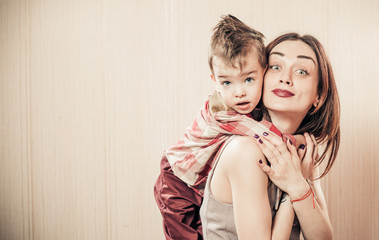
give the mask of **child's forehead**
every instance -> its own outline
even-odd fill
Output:
[[[259,62],[260,61],[249,61],[252,59],[244,58],[242,59],[236,60],[232,63],[233,62],[225,63],[223,60],[222,64],[216,65],[215,70],[216,75],[219,77],[238,75],[243,75],[261,72],[264,70]]]
[[[214,58],[214,62],[213,60],[214,65],[218,65],[220,67],[224,66],[225,67],[231,67],[239,69],[244,68],[244,67],[259,64],[259,57],[256,50],[249,50],[249,51],[243,54],[242,53],[233,57],[231,60],[230,58],[220,55],[215,55]]]
[[[261,63],[260,63],[258,54],[255,52],[251,52],[247,54],[236,59],[232,62],[231,61],[231,66],[238,69],[242,72],[247,70],[248,71],[253,70],[251,69],[258,70],[262,68]]]

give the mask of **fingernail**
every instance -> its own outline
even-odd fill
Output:
[[[293,144],[291,140],[292,139],[289,139],[289,142],[292,146]]]
[[[263,144],[263,142],[260,138],[259,140],[259,143],[262,144]]]
[[[262,160],[260,158],[259,163],[262,164]]]
[[[299,149],[305,150],[303,149],[305,149],[305,145],[303,144],[302,143],[299,147]]]
[[[256,134],[255,133],[254,138],[258,139],[260,137]]]
[[[263,135],[266,136],[269,134],[267,132],[263,132]]]

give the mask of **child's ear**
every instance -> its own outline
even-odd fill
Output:
[[[218,85],[215,78],[213,74],[211,72],[210,76],[214,83],[215,83],[216,91],[219,92]]]
[[[213,74],[211,73],[210,72],[210,76],[212,80],[216,83],[216,80]]]

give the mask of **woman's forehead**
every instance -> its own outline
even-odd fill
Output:
[[[308,59],[314,62],[315,65],[317,65],[317,60],[316,55],[311,47],[307,44],[300,40],[287,40],[280,43],[273,48],[270,53],[269,56],[277,56],[289,58],[293,58]]]

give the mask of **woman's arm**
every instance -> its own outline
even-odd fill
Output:
[[[333,239],[332,227],[329,218],[327,211],[326,206],[325,200],[322,192],[320,184],[314,184],[315,196],[318,196],[316,201],[312,195],[303,200],[293,203],[293,207],[299,220],[303,234],[307,240],[318,239]],[[306,182],[305,184],[299,184],[299,188],[295,191],[291,192],[290,199],[297,199],[302,196],[309,190],[309,186]]]
[[[250,137],[237,137],[225,148],[221,156],[211,182],[211,190],[213,195],[219,200],[225,202],[233,203],[235,223],[239,239],[271,239],[272,219],[267,189],[268,183],[268,179],[265,173],[260,170],[259,166],[256,165],[256,161],[261,160],[265,161],[264,156],[254,140]],[[286,210],[283,204],[277,214],[275,224],[275,229],[285,229],[290,233],[292,228],[293,218],[283,216],[289,212],[293,214],[292,205]],[[282,239],[289,239],[289,233],[286,237],[283,233],[276,236]]]
[[[291,201],[302,198],[309,190],[311,188],[302,174],[301,164],[295,147],[288,142],[286,146],[281,140],[276,137],[271,135],[263,138],[258,143],[262,142],[259,146],[265,155],[271,162],[271,167],[264,163],[260,164],[261,168],[278,187],[289,194]],[[332,229],[328,215],[325,200],[318,180],[313,182],[314,188],[314,193],[318,198],[316,202],[311,193],[305,200],[293,202],[293,208],[299,220],[303,233],[307,240],[312,239],[332,239]],[[307,150],[305,158],[309,159],[309,157],[313,158],[315,145],[309,135],[305,135],[307,143]]]
[[[298,202],[294,202],[293,205],[294,210],[296,213],[302,228],[303,234],[307,240],[311,239],[333,239],[333,232],[329,216],[325,198],[321,186],[320,179],[310,181],[310,183],[314,192],[314,200],[311,196],[304,200]],[[312,175],[315,176],[319,176],[319,167],[316,167]],[[316,208],[309,209],[310,205],[308,204],[314,204]],[[307,187],[309,190],[309,184]]]
[[[285,193],[283,193],[283,196],[277,212],[273,221],[272,232],[272,239],[284,239],[288,240],[290,237],[292,229],[295,214],[291,204],[290,201],[289,196]]]

